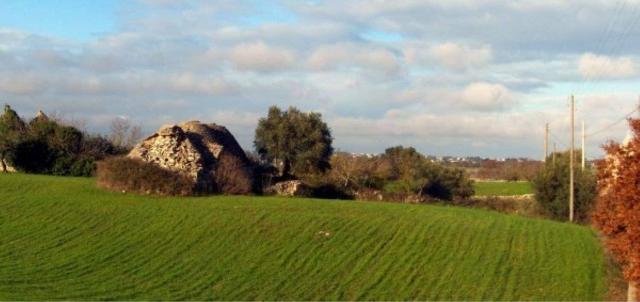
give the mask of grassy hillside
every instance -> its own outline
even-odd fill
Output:
[[[508,196],[517,195],[532,194],[533,192],[532,183],[523,181],[521,182],[513,182],[491,181],[477,181],[474,183],[475,195],[478,196]]]
[[[64,178],[20,175],[0,175],[0,300],[79,299],[145,299],[194,300],[227,299],[236,300],[259,299],[347,300],[356,299],[381,300],[431,299],[550,300],[599,300],[605,291],[602,253],[594,233],[588,228],[548,221],[530,219],[479,210],[433,206],[250,197],[155,198],[104,192],[95,188],[91,179]]]

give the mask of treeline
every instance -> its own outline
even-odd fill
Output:
[[[275,106],[269,109],[268,116],[259,121],[255,136],[255,147],[265,171],[276,170],[276,180],[301,179],[316,189],[318,197],[358,197],[364,199],[371,199],[373,193],[385,200],[395,199],[404,200],[411,198],[421,201],[431,198],[446,200],[469,197],[474,194],[472,183],[463,169],[448,167],[432,162],[413,148],[400,146],[389,148],[383,154],[374,156],[356,155],[340,152],[334,154],[332,144],[333,139],[329,128],[318,113],[304,113],[293,107],[285,111]]]
[[[331,130],[318,113],[303,112],[293,107],[283,110],[275,106],[270,108],[267,116],[259,120],[254,139],[255,152],[251,153],[253,183],[241,182],[233,169],[219,175],[228,178],[224,183],[248,188],[241,190],[220,190],[224,194],[257,193],[271,192],[276,184],[296,180],[307,186],[305,196],[332,198],[415,202],[468,200],[474,193],[473,182],[464,168],[448,166],[435,162],[411,147],[394,146],[377,155],[359,155],[343,152],[334,152]],[[88,134],[71,125],[40,114],[26,123],[8,104],[0,118],[0,167],[4,172],[10,166],[21,172],[73,176],[94,176],[98,161],[105,170],[118,171],[122,182],[131,184],[129,191],[155,192],[162,195],[197,195],[206,193],[186,189],[190,183],[179,177],[166,177],[171,171],[163,173],[156,166],[143,169],[148,165],[117,165],[118,161],[103,161],[110,157],[127,154],[140,137],[140,129],[118,119],[112,124],[111,135],[105,136]],[[557,153],[548,157],[546,165],[533,161],[485,161],[476,173],[487,178],[514,180],[533,180],[536,200],[545,216],[563,220],[568,214],[568,153]],[[595,195],[595,173],[588,167],[584,172],[576,168],[576,218],[581,221],[587,221]],[[147,186],[140,185],[142,180],[146,180]]]
[[[69,176],[92,176],[96,168],[96,162],[110,156],[123,154],[129,151],[130,145],[122,143],[115,143],[111,140],[116,137],[123,142],[128,142],[122,137],[130,137],[130,141],[136,140],[133,136],[140,132],[122,122],[113,122],[114,133],[109,137],[89,134],[58,120],[50,118],[41,112],[35,117],[26,123],[9,105],[5,105],[3,114],[0,118],[0,165],[1,171],[6,172],[10,167],[20,172]]]
[[[445,166],[431,161],[411,147],[396,146],[388,149],[382,154],[374,156],[354,155],[342,152],[334,153],[333,140],[330,129],[319,113],[303,112],[293,107],[283,110],[275,106],[270,108],[267,116],[259,120],[254,139],[255,156],[250,156],[253,160],[255,180],[255,193],[262,193],[275,183],[291,180],[300,180],[311,187],[312,196],[334,198],[350,198],[375,199],[424,201],[430,199],[448,200],[468,198],[474,194],[472,182],[463,169]],[[127,124],[117,123],[112,124],[112,135],[108,137],[86,133],[72,126],[40,114],[26,123],[8,104],[0,120],[0,157],[4,172],[8,164],[20,172],[74,176],[93,176],[98,162],[108,157],[127,154],[131,147],[139,138],[139,130]],[[153,185],[170,187],[174,184],[159,180]],[[151,192],[171,192],[176,191],[154,188]],[[140,181],[132,179],[134,185]]]
[[[357,155],[340,152],[331,157],[331,168],[327,179],[340,188],[354,195],[363,194],[379,193],[388,199],[414,197],[434,198],[442,200],[451,200],[457,198],[467,198],[473,195],[473,184],[463,169],[445,166],[431,161],[411,147],[396,146],[386,149],[383,154],[373,156],[363,155]]]

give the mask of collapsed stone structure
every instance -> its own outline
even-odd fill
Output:
[[[275,194],[280,196],[293,197],[308,197],[312,195],[312,189],[306,184],[299,180],[288,180],[286,181],[281,181],[266,189],[264,193],[271,194]]]
[[[189,176],[194,182],[196,191],[203,193],[218,192],[232,194],[245,194],[253,192],[253,173],[252,166],[245,153],[231,133],[225,127],[214,124],[204,124],[197,121],[190,121],[179,125],[168,125],[161,127],[159,131],[145,139],[139,144],[133,148],[128,157],[138,159]]]

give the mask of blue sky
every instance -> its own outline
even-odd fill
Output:
[[[83,41],[97,38],[116,31],[118,24],[118,12],[122,7],[123,3],[118,0],[65,1],[61,0],[2,0],[0,4],[0,22],[3,27],[14,28],[33,33]]]
[[[588,155],[602,155],[600,145],[608,139],[622,139],[627,132],[624,123],[607,127],[637,106],[640,63],[636,50],[640,47],[640,3],[634,0],[600,1],[569,0],[503,1],[496,0],[352,1],[260,1],[96,0],[92,1],[2,0],[0,4],[0,99],[10,104],[27,117],[41,109],[83,123],[89,131],[106,132],[112,119],[124,116],[142,125],[148,134],[163,124],[193,119],[227,125],[246,149],[251,149],[254,126],[270,105],[291,106],[322,113],[334,133],[336,148],[356,152],[380,152],[391,145],[412,145],[425,154],[445,155],[524,156],[538,158],[541,153],[543,124],[549,122],[559,146],[568,142],[568,95],[575,94],[578,102],[577,121],[586,120],[588,132],[599,132],[587,141]]]

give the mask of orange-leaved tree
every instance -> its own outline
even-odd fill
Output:
[[[598,165],[598,196],[593,217],[594,224],[605,235],[608,248],[623,267],[625,279],[629,282],[628,300],[636,302],[638,298],[637,290],[640,283],[640,119],[630,119],[629,123],[633,135],[620,144],[614,142],[610,142],[604,146],[606,157]]]

